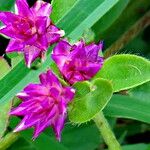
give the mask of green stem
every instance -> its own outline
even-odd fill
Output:
[[[19,133],[15,133],[11,132],[12,133],[8,133],[5,137],[0,140],[0,150],[5,150],[15,142],[19,137]]]
[[[107,49],[106,50],[104,53],[104,57],[107,58],[116,53],[121,49],[128,43],[137,36],[140,32],[144,30],[144,28],[145,28],[150,25],[150,12],[149,10],[146,14],[133,25],[127,30],[129,31],[127,31],[114,43]]]
[[[97,126],[100,131],[102,136],[104,139],[104,140],[108,146],[108,149],[111,150],[121,150],[121,147],[115,136],[108,123],[106,119],[103,114],[103,112],[98,113],[95,117],[94,120]]]

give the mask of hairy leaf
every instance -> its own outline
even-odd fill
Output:
[[[69,110],[69,118],[71,122],[76,123],[82,123],[86,122],[90,120],[99,112],[104,108],[110,99],[112,95],[112,88],[111,84],[107,81],[102,79],[95,79],[90,86],[90,92],[84,96],[83,96],[79,98],[75,98],[71,104],[70,103]],[[84,82],[79,84],[81,84],[81,90],[79,90],[79,93],[82,89],[82,84],[84,84]],[[77,88],[79,89],[80,87]],[[78,89],[77,91],[78,94]],[[87,86],[89,86],[88,84]]]
[[[146,82],[150,81],[150,61],[147,60],[139,56],[127,54],[121,54],[119,55],[115,55],[107,59],[104,63],[104,65],[95,78],[103,78],[111,81],[113,85],[113,91],[115,92],[132,88],[142,84]]]
[[[85,82],[77,82],[72,86],[74,87],[76,91],[76,95],[75,96],[76,98],[80,98],[84,96],[89,93],[91,89],[90,88],[90,83],[87,81],[83,81]]]

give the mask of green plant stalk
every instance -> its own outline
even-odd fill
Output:
[[[1,139],[0,140],[0,150],[5,150],[10,146],[17,140],[18,140],[19,136],[19,133],[15,133],[11,132],[12,133],[8,133],[6,136]]]
[[[94,120],[104,140],[107,145],[109,150],[121,150],[121,147],[115,136],[108,123],[105,117],[104,116],[103,112],[101,110],[101,112],[97,114],[93,120]]]

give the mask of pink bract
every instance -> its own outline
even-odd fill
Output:
[[[44,60],[44,55],[47,50],[49,45],[51,45],[56,42],[64,35],[64,31],[59,29],[54,25],[52,23],[49,17],[52,10],[52,6],[48,3],[41,1],[37,1],[33,7],[29,8],[28,4],[27,4],[26,0],[16,0],[16,14],[9,12],[0,12],[0,20],[3,22],[5,26],[4,26],[0,29],[0,33],[5,35],[10,38],[11,38],[10,42],[6,50],[7,53],[14,52],[20,52],[24,53],[25,61],[27,66],[30,67],[32,62],[38,57],[40,57]]]
[[[66,87],[62,86],[57,77],[49,70],[45,73],[43,73],[39,76],[41,84],[30,84],[26,87],[25,87],[23,91],[17,94],[18,98],[19,98],[23,101],[22,102],[18,107],[13,109],[10,113],[11,115],[22,116],[23,118],[19,125],[18,125],[14,131],[15,132],[16,132],[27,129],[27,128],[34,127],[34,133],[33,137],[34,139],[38,137],[41,132],[46,128],[50,126],[53,127],[56,137],[59,141],[61,138],[61,132],[64,126],[64,122],[66,118],[67,114],[67,105],[71,100],[72,102],[75,93],[74,89],[70,87]]]
[[[90,80],[101,68],[103,64],[103,58],[99,56],[99,51],[101,51],[103,46],[103,42],[101,42],[97,45],[93,43],[88,45],[87,46],[83,40],[82,40],[77,43],[71,46],[67,40],[63,40],[59,42],[54,49],[52,55],[52,59],[54,60],[58,67],[60,71],[64,77],[70,84],[74,84],[74,83],[79,81]]]

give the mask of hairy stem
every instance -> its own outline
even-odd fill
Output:
[[[11,132],[12,133],[8,133],[5,137],[0,140],[0,150],[5,150],[15,142],[19,137],[19,133],[15,133]]]
[[[97,126],[100,131],[103,138],[109,149],[110,150],[121,150],[121,147],[115,136],[108,123],[106,119],[103,114],[103,112],[98,113],[95,117],[94,120]]]
[[[104,54],[104,57],[107,58],[112,55],[116,53],[122,48],[130,41],[134,38],[145,28],[149,25],[150,25],[150,11],[148,11],[145,15],[132,26],[130,27],[128,31],[123,34],[120,39],[119,39],[106,50]]]

